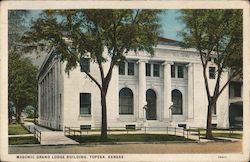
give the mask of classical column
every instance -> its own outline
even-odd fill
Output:
[[[171,105],[171,68],[172,62],[165,62],[163,63],[164,67],[164,85],[163,89],[164,91],[163,106],[164,104],[163,119],[166,120],[170,120],[170,115],[172,115],[168,112],[170,112],[169,109]]]
[[[139,108],[138,112],[139,110],[138,116],[139,114],[139,119],[141,119],[141,121],[144,117],[145,119],[144,110],[143,108],[146,104],[146,81],[145,66],[146,60],[140,60],[137,62],[139,65],[139,73],[138,86],[139,84],[138,93],[138,99],[139,103],[138,105],[139,107]]]
[[[193,103],[194,96],[193,91],[194,93],[194,76],[193,72],[194,74],[193,67],[193,63],[190,63],[187,65],[188,69],[188,112],[187,114],[188,120],[193,119],[194,107],[194,101]]]

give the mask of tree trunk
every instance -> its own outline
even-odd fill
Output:
[[[102,119],[101,128],[102,126],[101,131],[101,138],[103,139],[107,139],[107,114],[106,99],[106,94],[102,92],[101,93],[101,98],[102,114]]]
[[[206,134],[206,138],[209,139],[213,139],[212,130],[212,111],[215,105],[216,104],[211,104],[211,102],[209,102],[208,106],[207,119],[207,123]]]
[[[19,111],[17,111],[16,116],[16,121],[19,123],[21,123],[21,112]]]

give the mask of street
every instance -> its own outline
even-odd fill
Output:
[[[184,153],[237,153],[241,152],[242,148],[242,142],[211,142],[207,143],[176,143],[154,144],[115,144],[85,145],[69,145],[47,146],[9,146],[9,154],[103,154],[107,153],[114,154],[154,154],[161,153],[159,154]]]

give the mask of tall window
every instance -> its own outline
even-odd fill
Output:
[[[120,90],[119,95],[119,114],[133,114],[134,109],[133,106],[134,108],[133,97],[133,92],[128,88],[124,88]]]
[[[160,65],[158,64],[153,64],[153,76],[155,77],[159,77],[160,75]]]
[[[80,114],[91,114],[91,94],[89,93],[80,93]]]
[[[178,77],[179,78],[184,78],[184,66],[180,65],[176,66],[178,67],[178,73],[177,71]]]
[[[121,62],[119,66],[119,75],[125,75],[125,62]]]
[[[171,77],[174,78],[175,78],[175,65],[171,65]]]
[[[146,63],[146,76],[150,76],[159,77],[160,75],[160,64],[158,63],[153,63],[155,64],[151,63]]]
[[[90,59],[88,58],[81,58],[80,63],[81,72],[87,71],[85,72],[90,72]]]
[[[185,65],[181,64],[173,64],[175,65],[171,65],[171,77],[174,78],[184,78],[184,73]]]
[[[151,76],[151,64],[147,63],[145,64],[146,66],[146,76]]]
[[[131,76],[135,74],[135,63],[133,62],[121,62],[119,66],[119,75],[130,75]]]
[[[175,115],[181,115],[183,112],[183,106],[182,93],[178,90],[176,89],[172,91],[172,103],[173,101],[172,114]]]
[[[128,75],[134,75],[134,63],[132,62],[128,62]]]
[[[209,79],[215,79],[215,67],[209,67]]]
[[[229,97],[231,98],[238,97],[242,97],[241,93],[242,95],[242,83],[240,82],[232,82],[234,81],[230,82],[229,87]]]

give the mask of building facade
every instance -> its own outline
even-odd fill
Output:
[[[178,43],[172,40],[161,38],[155,50],[155,54],[152,56],[145,52],[131,52],[126,55],[127,60],[118,67],[114,67],[112,77],[107,95],[107,119],[108,127],[124,127],[128,125],[155,127],[171,126],[202,127],[206,127],[207,105],[207,99],[204,82],[202,67],[198,53],[193,49],[184,49],[178,46]],[[46,57],[38,75],[39,87],[39,124],[56,129],[62,130],[64,126],[79,127],[82,125],[87,125],[93,127],[101,127],[101,107],[100,92],[97,86],[86,75],[83,71],[83,67],[100,81],[98,65],[87,59],[82,60],[82,64],[68,74],[64,72],[66,63],[60,62],[60,58],[52,50]],[[213,116],[212,121],[213,125],[221,128],[225,128],[229,127],[229,88],[227,87],[218,99],[216,110],[213,110]],[[209,84],[212,88],[215,85],[216,77],[216,67],[211,57],[208,70]],[[227,80],[228,74],[225,72],[221,80],[224,84]],[[109,61],[104,64],[104,71],[107,72],[109,65]]]

